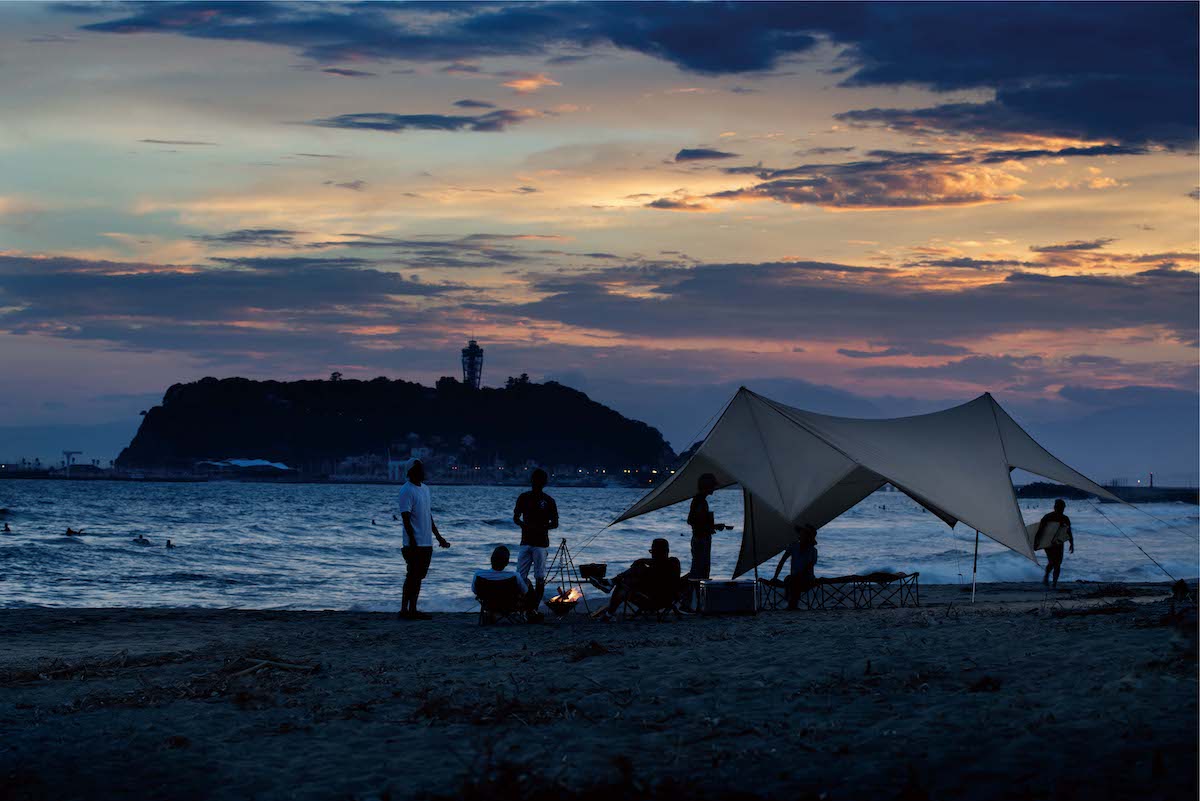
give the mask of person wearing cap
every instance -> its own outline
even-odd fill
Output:
[[[424,482],[425,474],[423,463],[419,459],[411,458],[405,464],[406,482],[399,491],[398,504],[403,526],[402,545],[401,552],[406,564],[406,575],[403,587],[401,608],[397,616],[403,619],[431,619],[430,615],[418,611],[417,606],[422,581],[426,577],[431,561],[434,538],[443,549],[451,546],[441,535],[432,517],[430,489]]]
[[[691,579],[709,579],[711,570],[711,546],[713,534],[718,531],[729,530],[731,526],[715,523],[713,514],[709,508],[707,499],[717,489],[717,480],[713,473],[705,473],[698,478],[697,491],[690,505],[687,522],[692,531],[691,548],[691,563],[687,577]]]
[[[547,473],[540,468],[534,470],[531,477],[531,490],[523,493],[517,498],[512,519],[522,530],[516,570],[525,583],[529,584],[529,575],[532,569],[535,580],[535,588],[529,601],[531,616],[535,617],[544,594],[547,568],[547,553],[549,545],[548,531],[558,528],[559,523],[557,506],[553,498],[543,491],[549,480]]]
[[[632,593],[653,598],[668,597],[674,599],[678,591],[681,570],[679,560],[669,555],[669,542],[662,538],[657,538],[652,541],[650,550],[651,558],[636,560],[629,569],[616,576],[612,581],[613,587],[608,607],[597,612],[596,617],[612,617]]]
[[[717,488],[717,479],[713,473],[703,473],[697,481],[697,492],[690,505],[687,522],[692,531],[691,544],[691,562],[688,573],[684,577],[685,582],[693,582],[710,579],[712,535],[717,531],[730,530],[731,526],[715,523],[713,514],[708,506],[708,498]],[[686,607],[691,607],[692,584],[684,584],[688,589],[684,602]]]

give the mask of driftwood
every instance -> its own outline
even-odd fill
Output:
[[[243,669],[230,674],[229,678],[232,678],[255,673],[266,668],[272,668],[280,670],[309,673],[316,672],[320,667],[316,665],[307,665],[279,662],[274,660],[262,659],[254,659],[255,664]]]

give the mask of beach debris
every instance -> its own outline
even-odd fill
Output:
[[[594,640],[585,645],[577,648],[572,651],[568,658],[569,662],[575,663],[591,657],[623,653],[618,649],[611,649],[604,645]]]
[[[1117,614],[1136,610],[1137,605],[1129,601],[1119,601],[1111,604],[1107,604],[1074,608],[1054,609],[1051,614],[1054,618]]]
[[[229,679],[252,674],[267,669],[271,669],[307,673],[315,673],[320,669],[320,665],[308,665],[285,662],[273,658],[243,657],[224,668],[226,672],[233,670],[229,675]],[[249,666],[242,666],[250,662]]]

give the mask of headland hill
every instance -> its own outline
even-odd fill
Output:
[[[71,465],[69,477],[147,480],[199,480],[222,479],[279,481],[402,482],[403,462],[416,455],[426,463],[433,483],[524,484],[536,465],[551,470],[558,485],[597,486],[647,486],[672,467],[677,456],[657,428],[626,417],[577,390],[552,381],[537,384],[524,375],[506,380],[504,387],[473,387],[452,377],[443,377],[433,386],[383,377],[367,380],[344,379],[336,373],[326,380],[281,381],[207,377],[194,382],[171,385],[160,404],[145,411],[136,435],[107,471],[94,465]]]

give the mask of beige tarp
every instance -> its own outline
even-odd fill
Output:
[[[648,493],[613,522],[619,522],[693,497],[700,474],[712,472],[722,487],[740,484],[747,496],[747,522],[734,578],[780,553],[796,536],[795,525],[823,526],[889,482],[952,526],[959,521],[1036,562],[1010,479],[1011,469],[1019,468],[1113,501],[1121,500],[1050,454],[1028,435],[988,393],[960,406],[927,415],[879,420],[832,417],[785,406],[743,388],[737,392],[695,454],[672,477]]]

